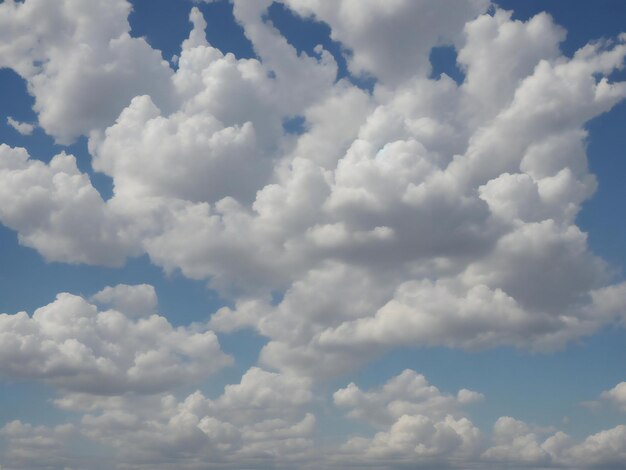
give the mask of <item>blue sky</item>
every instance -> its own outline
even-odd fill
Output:
[[[462,1],[452,10],[435,1],[383,3],[282,1],[276,2],[153,0],[90,0],[84,4],[0,1],[0,72],[0,160],[0,313],[0,382],[4,406],[0,408],[0,466],[8,468],[341,468],[445,468],[449,467],[626,468],[626,355],[625,210],[626,136],[625,5],[619,1]]]

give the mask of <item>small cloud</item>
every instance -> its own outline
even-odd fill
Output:
[[[621,382],[614,387],[610,390],[606,391],[601,394],[601,398],[609,402],[620,409],[622,411],[626,411],[626,382]]]
[[[142,316],[148,316],[156,313],[158,301],[154,287],[147,284],[133,285],[120,284],[114,287],[107,287],[92,296],[92,300],[101,305],[109,306],[128,315],[139,317]]]
[[[32,124],[27,123],[18,121],[11,117],[7,117],[7,124],[13,128],[22,135],[31,135],[34,130],[36,126]]]

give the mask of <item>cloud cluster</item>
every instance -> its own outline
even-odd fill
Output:
[[[319,0],[310,1],[302,0],[281,0],[284,4],[301,16],[310,17],[328,24],[331,30],[331,38],[341,43],[348,51],[350,71],[356,75],[369,74],[388,84],[395,84],[417,76],[428,76],[431,70],[429,59],[430,53],[433,47],[459,44],[462,40],[462,30],[465,23],[486,10],[489,4],[488,0],[474,0],[431,2],[398,0],[382,3],[374,1],[341,0],[333,4]]]
[[[364,392],[353,383],[335,392],[333,396],[335,405],[349,409],[348,416],[354,419],[364,420],[383,430],[376,433],[373,438],[354,437],[348,440],[340,449],[341,458],[365,462],[394,462],[398,464],[414,462],[427,466],[461,457],[466,460],[475,458],[483,440],[482,434],[459,410],[464,406],[484,399],[483,394],[465,389],[460,390],[456,396],[441,393],[435,386],[430,385],[424,377],[411,370],[406,370],[399,375],[391,379],[377,391]]]
[[[510,417],[500,417],[495,424],[493,431],[493,445],[482,454],[482,460],[493,462],[499,465],[522,465],[533,468],[563,467],[568,468],[618,468],[623,465],[626,455],[623,450],[626,443],[626,427],[622,425],[588,436],[581,442],[577,442],[566,434],[560,431],[553,432],[543,429],[534,429],[526,423]]]
[[[334,393],[334,401],[337,406],[349,409],[348,417],[370,422],[378,430],[372,438],[352,437],[338,449],[332,459],[336,465],[347,464],[367,465],[376,468],[411,468],[474,467],[478,468],[510,466],[516,468],[622,468],[625,459],[626,427],[622,425],[591,435],[579,441],[553,428],[541,428],[507,416],[497,418],[490,436],[483,433],[464,415],[463,408],[484,399],[483,394],[465,389],[460,390],[455,396],[442,393],[422,376],[410,370],[405,370],[378,389],[364,392],[353,383]]]
[[[240,383],[227,386],[222,395],[213,400],[196,391],[180,400],[168,393],[139,397],[132,395],[97,397],[78,392],[66,393],[54,403],[63,410],[84,413],[79,423],[51,428],[43,426],[36,427],[17,421],[5,425],[0,432],[8,442],[8,451],[5,456],[5,462],[11,468],[34,468],[46,459],[53,469],[60,462],[77,464],[82,460],[72,451],[70,438],[79,438],[99,447],[113,450],[113,455],[90,461],[89,468],[181,468],[188,469],[257,467],[261,463],[265,465],[297,465],[306,457],[311,457],[315,416],[306,410],[313,399],[308,379],[274,373],[252,367],[242,377]]]
[[[414,371],[405,371],[378,390],[364,391],[352,383],[332,396],[337,407],[377,430],[372,437],[355,437],[329,451],[329,460],[316,460],[313,405],[318,380],[356,369],[381,352],[402,345],[479,349],[506,345],[549,352],[619,319],[626,309],[626,286],[606,263],[591,252],[575,217],[597,185],[587,167],[585,123],[626,99],[626,83],[611,81],[613,72],[624,67],[626,36],[586,45],[569,58],[558,48],[566,32],[544,13],[524,22],[482,0],[446,1],[320,1],[282,0],[295,14],[329,24],[332,38],[342,43],[351,74],[373,78],[373,90],[364,90],[342,77],[334,57],[320,46],[300,55],[267,19],[271,1],[233,0],[233,13],[258,57],[242,60],[207,43],[206,23],[197,7],[190,10],[191,29],[174,69],[143,39],[130,36],[127,0],[7,0],[0,4],[0,67],[10,67],[26,80],[41,129],[63,144],[85,135],[94,169],[112,178],[114,195],[105,201],[69,154],[59,153],[46,164],[24,150],[0,144],[0,222],[18,233],[20,244],[36,249],[46,260],[121,267],[129,257],[145,254],[166,271],[205,281],[230,303],[213,314],[209,324],[175,328],[158,313],[155,290],[148,285],[108,287],[88,299],[65,293],[33,314],[0,315],[0,375],[43,380],[61,391],[55,406],[83,415],[73,428],[46,428],[15,422],[3,427],[9,467],[36,467],[28,458],[78,435],[117,452],[120,461],[102,463],[102,468],[200,468],[225,466],[304,465],[307,461],[340,468],[347,462],[379,466],[471,462],[536,466],[604,466],[624,461],[624,426],[602,431],[581,442],[505,417],[496,421],[491,441],[472,423],[463,409],[483,395],[464,389],[453,395],[442,393]],[[201,382],[231,361],[221,350],[215,334],[251,328],[267,339],[256,366],[214,400],[199,392],[183,397],[172,392]],[[430,52],[441,45],[455,48],[463,79],[431,78]],[[623,408],[622,383],[603,395]],[[303,122],[302,132],[289,132],[283,124],[294,118]],[[69,466],[60,450],[51,466]]]
[[[127,18],[132,6],[125,0],[91,0],[83,1],[69,0],[55,3],[39,0],[24,2],[9,0],[0,4],[0,67],[12,68],[27,81],[29,91],[35,98],[34,110],[38,113],[39,125],[59,142],[70,143],[78,136],[110,123],[135,95],[149,93],[166,104],[169,99],[171,70],[158,51],[152,49],[144,39],[131,37]]]
[[[7,445],[2,464],[10,468],[81,468],[160,469],[266,468],[317,468],[333,470],[350,466],[378,468],[454,468],[504,466],[532,468],[607,468],[623,465],[626,427],[622,425],[595,433],[579,441],[553,428],[541,428],[507,416],[498,418],[490,435],[481,432],[467,416],[465,408],[486,399],[481,393],[461,388],[455,395],[442,392],[413,370],[406,370],[374,390],[364,391],[352,382],[333,394],[334,405],[351,419],[368,423],[376,432],[369,437],[359,435],[321,446],[316,429],[314,382],[297,375],[272,372],[253,366],[242,377],[239,383],[227,385],[221,395],[212,399],[197,391],[181,398],[167,392],[141,396],[134,393],[108,396],[66,390],[53,402],[57,408],[80,415],[79,421],[56,426],[35,426],[19,421],[8,422],[0,431]],[[100,449],[99,457],[86,457],[75,451],[78,442]]]
[[[206,377],[231,363],[232,358],[221,351],[217,336],[205,326],[173,327],[166,318],[148,310],[154,294],[152,288],[123,286],[108,288],[93,297],[99,301],[112,301],[118,306],[131,307],[127,312],[113,309],[101,311],[81,297],[65,293],[59,294],[54,302],[38,309],[29,317],[24,311],[16,314],[0,314],[0,373],[3,377],[37,379],[47,381],[64,390],[106,395],[122,394],[127,392],[152,393],[178,387],[185,384],[202,382]]]

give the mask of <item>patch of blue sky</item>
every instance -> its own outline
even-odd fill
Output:
[[[464,81],[465,75],[457,63],[457,56],[456,49],[452,46],[440,46],[432,49],[430,55],[430,60],[432,69],[430,77],[432,79],[440,79],[442,74],[444,74],[451,78],[459,85]]]
[[[207,23],[206,34],[207,39],[212,46],[217,48],[225,54],[229,52],[234,54],[238,58],[252,58],[256,57],[252,44],[244,35],[242,27],[236,21],[232,13],[233,8],[231,3],[227,1],[206,2],[193,2],[189,0],[178,1],[166,0],[132,0],[133,11],[129,17],[129,22],[131,26],[131,34],[136,37],[144,37],[153,48],[161,50],[164,59],[171,60],[173,56],[180,54],[182,41],[187,38],[191,27],[189,21],[189,12],[192,6],[196,6],[202,12]]]
[[[302,116],[294,116],[294,117],[283,120],[283,128],[286,133],[300,135],[306,132],[306,119]]]

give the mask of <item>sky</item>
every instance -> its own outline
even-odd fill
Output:
[[[0,5],[0,469],[185,469],[626,468],[626,207],[626,21],[626,4],[619,0],[393,0],[382,2],[358,0],[3,0]]]

